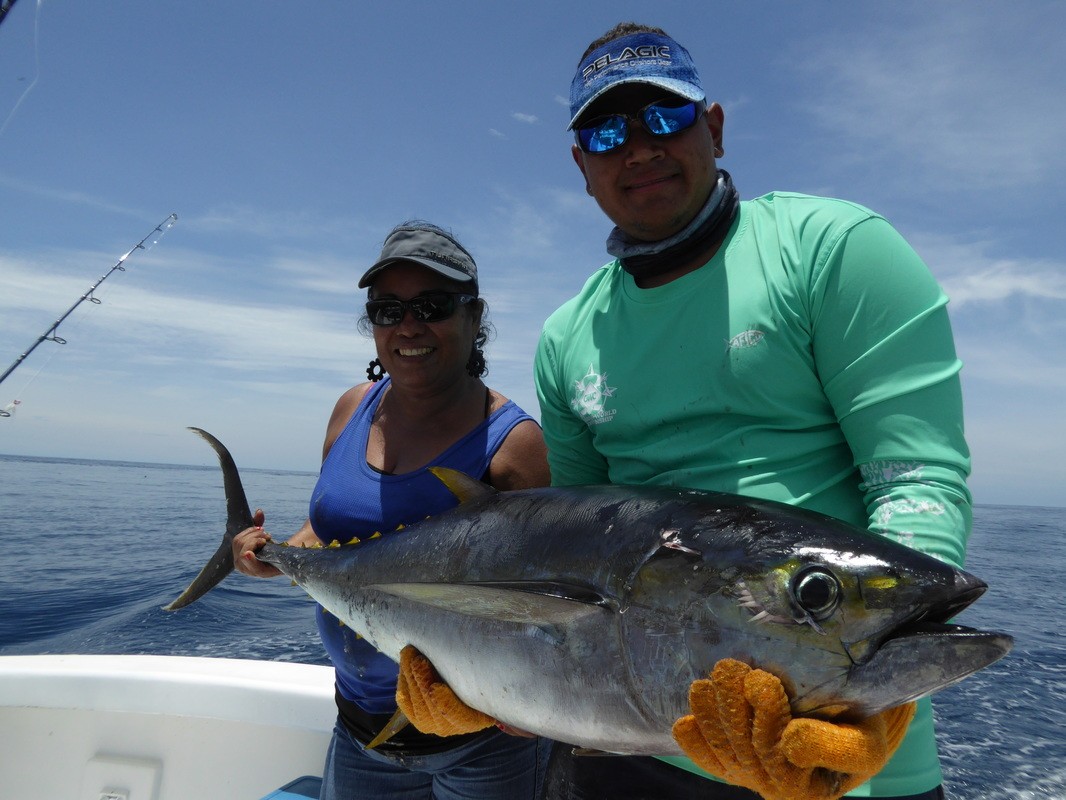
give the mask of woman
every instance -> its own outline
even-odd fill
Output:
[[[372,328],[377,356],[367,371],[370,381],[349,389],[339,399],[327,426],[321,473],[311,500],[309,519],[288,543],[312,545],[412,523],[457,504],[455,498],[426,468],[440,464],[475,476],[501,490],[549,485],[545,445],[538,424],[511,401],[482,383],[485,365],[481,348],[487,337],[484,301],[478,297],[477,269],[473,258],[449,233],[429,223],[411,222],[395,227],[385,241],[379,260],[364,273],[358,287],[369,287],[365,324]],[[322,798],[534,798],[539,791],[540,739],[508,735],[495,727],[461,736],[439,737],[421,733],[411,725],[373,751],[365,748],[396,709],[397,666],[320,607],[316,610],[320,634],[336,671],[338,719],[325,764]],[[251,528],[234,539],[234,558],[241,572],[267,578],[280,573],[255,559],[254,551],[271,538],[260,528]]]

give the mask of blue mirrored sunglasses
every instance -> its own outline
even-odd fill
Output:
[[[575,129],[577,143],[583,152],[597,154],[608,152],[621,146],[628,140],[630,132],[630,122],[639,123],[651,135],[657,137],[668,137],[692,127],[706,108],[705,101],[685,102],[679,98],[675,100],[659,100],[644,107],[634,114],[614,114],[598,117]]]
[[[395,299],[370,300],[366,304],[367,315],[371,323],[376,326],[394,326],[401,322],[406,311],[410,311],[413,317],[420,322],[441,322],[451,317],[458,306],[470,303],[478,299],[473,295],[455,292],[435,291],[424,293],[406,301]]]

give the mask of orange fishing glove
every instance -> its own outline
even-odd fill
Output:
[[[690,689],[690,706],[693,713],[676,721],[672,735],[689,758],[701,768],[730,783],[754,790],[766,800],[835,800],[872,777],[882,769],[901,742],[916,708],[914,702],[884,711],[857,724],[842,724],[807,718],[793,718],[786,694],[778,677],[731,659],[723,659],[716,664],[710,679],[695,680]]]
[[[420,731],[441,736],[451,736],[481,730],[495,724],[493,718],[464,704],[440,677],[427,658],[409,644],[401,650],[400,666],[396,698],[399,707],[414,726]]]

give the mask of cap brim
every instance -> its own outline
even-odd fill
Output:
[[[396,263],[409,262],[416,263],[434,271],[452,280],[463,283],[473,282],[474,280],[471,276],[461,271],[428,259],[412,256],[405,256],[385,259],[376,263],[363,274],[358,284],[358,288],[367,288],[373,281],[377,274],[386,268]]]
[[[571,118],[566,130],[572,130],[575,124],[594,102],[607,93],[623,85],[636,84],[642,84],[655,86],[693,102],[697,102],[705,99],[706,95],[703,90],[694,84],[676,79],[651,76],[633,76],[635,77],[615,81],[603,87],[588,99]]]

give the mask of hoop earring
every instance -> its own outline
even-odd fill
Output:
[[[386,374],[380,359],[376,358],[374,360],[370,361],[366,372],[368,380],[374,382],[379,382],[384,376]]]
[[[475,348],[472,353],[466,367],[468,373],[471,377],[478,378],[485,374],[486,370],[486,364],[483,351],[479,348]]]

